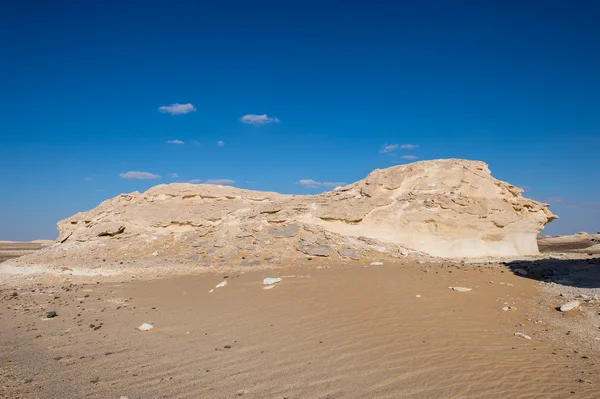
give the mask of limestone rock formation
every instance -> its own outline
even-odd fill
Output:
[[[301,196],[247,190],[217,185],[178,183],[156,186],[143,193],[123,194],[103,202],[95,209],[77,214],[57,223],[60,234],[56,244],[34,255],[36,259],[21,258],[23,262],[85,261],[92,263],[111,261],[171,261],[192,262],[206,266],[218,264],[253,265],[312,257],[328,257],[332,259],[358,259],[383,252],[406,255],[412,251],[442,257],[520,256],[538,253],[536,237],[545,224],[556,218],[546,205],[523,197],[521,189],[493,178],[486,164],[478,161],[448,159],[419,162],[372,171],[364,180],[317,195]]]

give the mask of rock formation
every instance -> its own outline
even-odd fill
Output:
[[[123,194],[102,203],[94,209],[74,215],[58,223],[59,237],[56,244],[20,261],[59,263],[81,262],[94,263],[139,260],[150,263],[164,261],[209,265],[230,263],[248,266],[311,257],[328,257],[334,259],[358,259],[386,252],[405,256],[411,252],[420,252],[440,257],[520,256],[538,253],[536,237],[545,224],[556,218],[546,205],[523,197],[521,189],[493,178],[486,164],[478,161],[449,159],[419,162],[372,171],[364,180],[317,195],[286,195],[214,185],[179,183],[155,186],[144,193]]]

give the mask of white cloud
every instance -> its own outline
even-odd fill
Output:
[[[180,140],[174,139],[176,140],[169,140],[165,143],[171,144],[184,145],[185,143],[185,142]]]
[[[343,182],[322,182],[316,181],[312,179],[302,179],[298,181],[299,182],[297,183],[306,188],[332,187],[342,186],[346,184]]]
[[[120,177],[124,179],[132,179],[143,180],[154,179],[158,179],[161,177],[158,175],[147,172],[134,171],[130,171],[128,172],[119,174]]]
[[[177,178],[181,177],[177,174],[179,173],[172,173],[168,175],[172,178]]]
[[[193,179],[189,181],[189,183],[196,184],[198,184],[202,182],[202,179]]]
[[[381,148],[379,152],[382,153],[389,153],[393,151],[399,147],[399,145],[398,144],[394,144],[388,145],[389,144],[384,144]]]
[[[400,145],[401,150],[402,149],[411,150],[415,149],[420,146],[419,145],[411,144],[404,144]]]
[[[210,179],[205,181],[206,184],[229,185],[235,183],[235,180],[225,179]]]
[[[405,155],[401,156],[402,159],[407,160],[414,160],[418,159],[418,157],[414,155]]]
[[[223,147],[225,146],[225,142],[221,140],[217,141],[217,146],[219,147]]]
[[[196,109],[193,104],[189,103],[183,104],[175,103],[167,106],[162,106],[158,108],[159,112],[163,113],[167,113],[173,115],[181,115],[196,111]]]
[[[242,123],[255,125],[261,125],[273,123],[279,123],[280,121],[278,118],[274,117],[268,117],[267,114],[258,115],[254,114],[249,114],[239,118]]]

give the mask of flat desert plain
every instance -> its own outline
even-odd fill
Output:
[[[0,398],[466,398],[600,398],[598,301],[591,300],[566,313],[554,309],[572,294],[539,288],[545,264],[525,264],[526,277],[509,264],[491,263],[478,265],[450,262],[426,263],[385,261],[381,266],[360,261],[339,264],[313,261],[266,270],[245,269],[224,273],[218,271],[148,280],[135,278],[67,277],[60,282],[34,277],[18,286],[7,282],[0,293]],[[283,279],[272,289],[264,290],[263,279],[271,276]],[[598,258],[581,261],[598,271]],[[144,322],[154,327],[146,332],[137,329]],[[58,316],[45,320],[45,313],[55,311]],[[472,288],[465,293],[448,287]],[[216,288],[224,280],[227,285]]]

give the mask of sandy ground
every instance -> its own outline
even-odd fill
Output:
[[[569,286],[574,292],[558,289],[547,271],[574,264],[570,260],[563,264],[526,262],[502,264],[474,265],[447,262],[433,263],[390,262],[377,266],[355,261],[344,265],[319,266],[313,261],[303,265],[221,274],[216,272],[143,281],[120,281],[91,277],[64,276],[59,284],[29,279],[18,285],[2,285],[0,292],[0,398],[15,398],[285,398],[598,398],[600,390],[600,318],[598,301],[590,300],[569,313],[558,312],[554,307],[582,292],[591,293],[596,288]],[[576,270],[598,271],[598,258],[578,260]],[[273,290],[263,290],[262,281],[266,277],[283,277]],[[143,333],[135,328],[147,322],[155,327]],[[473,288],[468,292],[451,291],[450,285]],[[58,316],[46,321],[42,319],[47,311],[56,311]],[[526,277],[514,271],[518,268],[528,269]],[[214,288],[223,279],[229,283],[223,288]],[[520,331],[532,339],[515,336]]]
[[[20,242],[0,241],[0,263],[10,259],[22,256],[31,253],[51,244],[51,241],[43,240],[39,240],[31,242]]]

